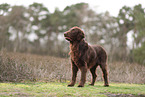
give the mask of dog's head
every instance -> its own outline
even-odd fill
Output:
[[[71,42],[78,41],[78,42],[82,40],[85,36],[83,31],[78,27],[74,27],[64,33],[64,35],[65,39]]]

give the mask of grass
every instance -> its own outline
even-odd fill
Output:
[[[114,95],[124,95],[141,96],[139,95],[145,96],[145,84],[134,84],[116,83],[112,83],[111,82],[110,87],[104,87],[102,82],[96,82],[95,86],[89,86],[87,82],[84,88],[79,88],[78,89],[77,84],[73,87],[67,87],[67,83],[49,82],[48,83],[44,82],[30,82],[28,83],[0,83],[0,97],[6,97],[10,96],[15,97],[23,96],[27,96],[32,97],[30,96],[40,97],[44,97],[48,96],[53,97],[70,97],[68,96],[75,97],[95,97],[104,97]]]

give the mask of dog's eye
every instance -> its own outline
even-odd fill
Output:
[[[71,31],[72,34],[76,34],[76,31],[74,30]]]
[[[80,31],[77,29],[73,29],[72,32],[74,33],[78,33]]]
[[[72,31],[72,33],[76,32],[74,28]]]
[[[76,33],[76,31],[72,31],[72,33]]]

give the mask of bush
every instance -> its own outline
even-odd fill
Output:
[[[63,82],[67,80],[71,80],[71,66],[70,59],[59,58],[47,56],[41,56],[29,54],[15,53],[8,53],[5,51],[0,51],[0,80],[1,82],[8,81],[12,82],[31,81],[58,81]],[[110,82],[116,82],[135,83],[145,83],[145,78],[144,76],[145,74],[144,69],[145,71],[145,66],[143,65],[134,64],[119,62],[115,62],[113,63],[109,63],[108,66],[109,78]],[[97,74],[98,76],[97,81],[103,81],[102,76],[102,72],[100,68],[98,66],[97,70]],[[91,81],[91,75],[88,70],[87,79],[87,81]],[[77,81],[81,80],[80,79],[80,71],[77,78]]]
[[[6,53],[5,51],[1,51],[0,54],[0,81],[6,81],[19,82],[25,80],[36,81],[38,80],[53,81],[57,79],[59,79],[61,81],[65,79],[66,81],[67,76],[69,76],[67,72],[70,71],[70,65],[65,65],[69,62],[68,61],[67,59],[56,58],[54,57],[44,56],[32,55],[28,54],[14,53]],[[63,69],[63,73],[62,71]]]
[[[141,64],[145,65],[145,42],[141,47],[134,49],[133,54],[134,52],[134,57],[135,61],[139,63],[140,64]]]

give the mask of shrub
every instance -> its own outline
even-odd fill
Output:
[[[0,81],[21,82],[19,81],[58,81],[63,82],[67,80],[71,80],[71,68],[70,59],[60,58],[53,57],[47,56],[42,56],[29,54],[15,53],[8,52],[4,51],[0,51]],[[109,78],[110,82],[116,82],[135,83],[145,83],[145,79],[144,75],[145,75],[144,69],[145,71],[145,67],[144,65],[140,65],[133,63],[133,64],[122,62],[112,62],[114,63],[109,63],[108,66]],[[102,72],[100,68],[98,66],[97,70],[97,72],[98,78],[97,76],[97,81],[102,81]],[[90,81],[91,79],[91,75],[88,71],[87,77],[87,81]],[[77,78],[77,81],[81,80],[80,79],[80,71]]]

